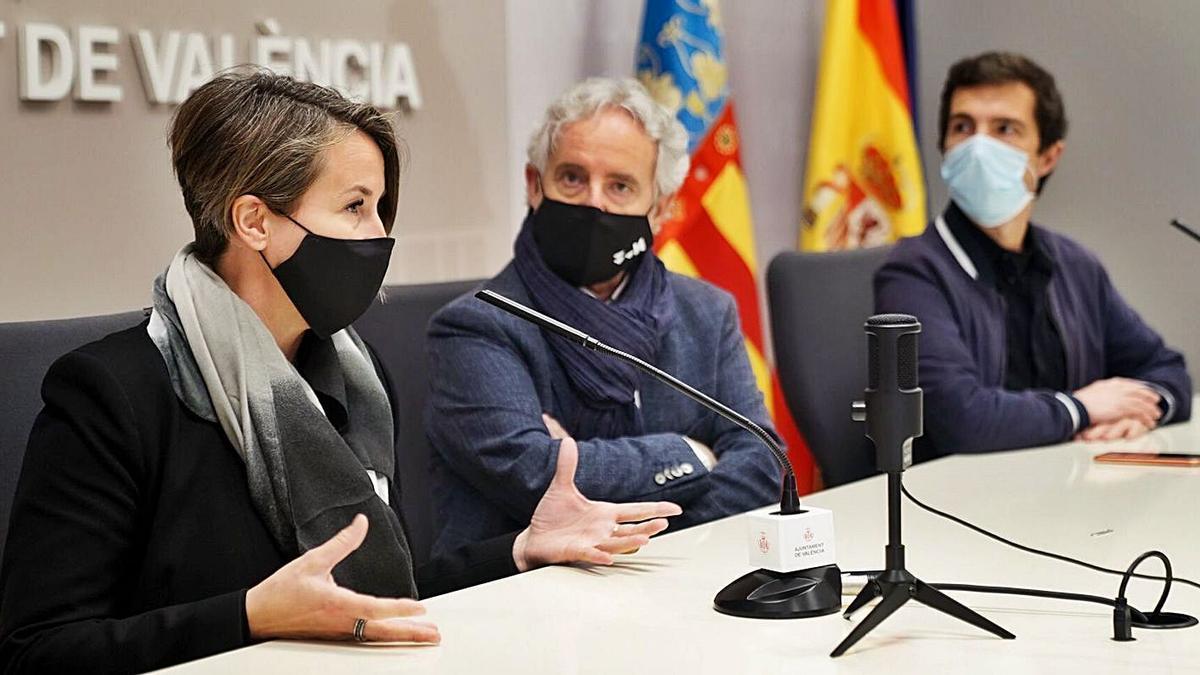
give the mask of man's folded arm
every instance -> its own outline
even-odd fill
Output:
[[[1072,404],[1069,393],[1043,389],[1012,391],[999,386],[986,386],[943,292],[927,274],[911,265],[889,262],[877,272],[875,279],[876,312],[912,314],[921,322],[922,330],[919,341],[919,384],[924,392],[925,434],[938,448],[947,452],[979,452],[1042,445],[1065,441],[1078,431],[1083,420],[1072,413]]]
[[[526,362],[504,328],[506,318],[490,307],[470,308],[459,306],[438,314],[430,325],[429,343],[432,384],[425,425],[432,444],[456,473],[518,520],[528,519],[555,472],[559,440],[552,439],[542,420],[543,409]],[[696,497],[709,473],[681,435],[675,434],[652,434],[634,437],[578,440],[579,463],[575,481],[586,497],[607,501],[668,500],[684,505]],[[686,463],[691,472],[681,472]]]
[[[758,437],[714,413],[706,412],[700,440],[711,447],[718,460],[709,477],[708,486],[703,495],[689,505],[684,517],[690,522],[700,522],[751,509],[770,503],[780,497],[781,468],[774,456]],[[772,425],[760,390],[748,357],[735,303],[731,297],[725,296],[726,303],[723,309],[715,391],[708,393],[761,426],[783,447],[782,442]]]
[[[1104,304],[1106,372],[1107,376],[1119,376],[1143,381],[1161,396],[1160,406],[1164,416],[1159,420],[1159,425],[1190,419],[1192,388],[1183,355],[1168,347],[1161,338],[1123,299],[1102,267],[1098,267],[1101,278],[1099,282]]]

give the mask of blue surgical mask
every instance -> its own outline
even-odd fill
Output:
[[[974,223],[985,228],[995,228],[1012,219],[1026,207],[1035,196],[1025,185],[1025,174],[1030,171],[1028,154],[1014,147],[980,132],[955,146],[946,154],[941,167],[941,176],[946,182],[952,199]]]

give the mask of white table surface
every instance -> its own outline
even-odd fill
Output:
[[[854,625],[839,615],[776,622],[723,616],[712,609],[713,595],[730,581],[747,572],[744,517],[738,516],[660,537],[612,567],[551,567],[427,600],[428,618],[438,623],[444,642],[434,647],[276,641],[185,664],[169,672],[350,673],[839,673],[844,672],[1165,673],[1200,672],[1200,627],[1171,631],[1134,630],[1135,643],[1112,642],[1112,610],[1105,606],[1023,597],[954,593],[958,599],[1017,635],[1007,642],[910,601],[838,660],[827,655]],[[976,456],[956,456],[916,467],[905,474],[905,484],[917,498],[1025,544],[1123,569],[1142,551],[1158,548],[1169,555],[1177,575],[1200,581],[1200,469],[1096,464],[1091,457],[1107,450],[1200,451],[1200,422],[1159,429],[1143,439],[1119,443],[1073,444]],[[924,581],[1023,586],[1114,596],[1121,579],[1016,551],[921,510],[904,501],[904,536],[909,570]],[[808,496],[804,502],[834,510],[839,564],[843,570],[881,568],[886,537],[886,489],[882,476]],[[1166,608],[1200,615],[1200,590],[1176,584]],[[1158,598],[1158,583],[1133,581],[1130,604],[1149,612]],[[1157,561],[1146,561],[1141,572],[1160,573]],[[858,587],[847,583],[845,603]]]

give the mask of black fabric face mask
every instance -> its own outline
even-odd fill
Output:
[[[315,234],[289,216],[283,215],[307,232],[292,256],[271,271],[314,334],[321,339],[327,339],[333,334],[347,327],[364,313],[378,293],[389,263],[395,239],[385,237],[357,240],[331,238]],[[267,258],[259,251],[265,263]]]
[[[533,237],[544,261],[555,274],[574,286],[587,286],[612,278],[646,253],[653,246],[653,235],[647,215],[621,215],[606,212],[592,206],[568,204],[544,197],[539,207],[532,215]]]

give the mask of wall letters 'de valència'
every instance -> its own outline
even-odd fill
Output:
[[[411,51],[406,43],[365,42],[351,39],[313,39],[285,36],[276,20],[268,19],[257,23],[258,35],[240,42],[230,33],[208,34],[178,30],[159,32],[133,28],[128,34],[146,100],[153,104],[177,104],[220,71],[246,62],[300,79],[335,88],[348,97],[386,109],[420,109],[422,101]],[[126,93],[113,75],[123,67],[119,47],[123,39],[119,28],[103,25],[78,25],[71,30],[51,22],[26,22],[10,30],[0,21],[0,41],[16,37],[21,100],[34,101],[58,101],[70,96],[79,101],[120,102]]]

